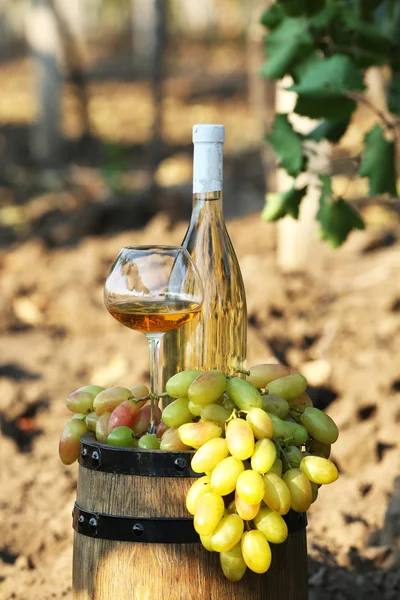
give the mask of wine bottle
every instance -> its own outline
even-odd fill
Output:
[[[218,369],[228,375],[233,375],[237,369],[243,369],[247,347],[247,314],[245,292],[241,271],[224,221],[222,201],[223,197],[223,157],[224,125],[194,125],[193,130],[194,156],[193,181],[193,205],[190,223],[182,244],[189,252],[200,273],[204,288],[204,299],[201,311],[188,323],[179,329],[166,333],[163,340],[163,386],[173,374],[186,369]]]

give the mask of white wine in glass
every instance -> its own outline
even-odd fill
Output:
[[[128,328],[144,333],[149,343],[150,355],[150,382],[151,390],[150,397],[151,405],[150,432],[154,431],[154,404],[158,402],[159,395],[158,388],[159,353],[160,341],[165,333],[178,328],[187,323],[200,312],[203,300],[203,288],[200,276],[187,250],[181,247],[169,246],[134,246],[123,248],[114,263],[106,280],[104,291],[105,306],[113,317]]]

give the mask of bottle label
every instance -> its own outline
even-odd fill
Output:
[[[220,142],[196,142],[194,145],[193,183],[193,193],[203,193],[223,190],[223,144]]]

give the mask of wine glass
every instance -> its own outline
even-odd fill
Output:
[[[203,287],[199,273],[186,249],[181,246],[129,246],[122,248],[113,265],[105,283],[104,294],[105,306],[113,317],[127,327],[144,333],[149,343],[150,357],[150,432],[154,433],[154,405],[159,399],[158,381],[160,341],[166,332],[180,327],[196,316],[200,310],[203,300]]]

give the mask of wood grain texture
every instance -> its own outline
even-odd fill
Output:
[[[77,497],[77,502],[80,507],[90,511],[96,511],[121,516],[150,517],[189,517],[185,504],[186,494],[191,485],[196,479],[173,477],[150,477],[131,475],[123,475],[103,472],[92,470],[79,466]]]
[[[235,583],[229,582],[222,574],[217,553],[209,553],[199,544],[150,544],[112,541],[87,537],[75,532],[74,539],[73,580],[73,600],[271,600],[307,600],[307,558],[305,529],[290,535],[285,544],[272,546],[273,555],[271,569],[264,575],[256,575],[248,570],[241,582]],[[164,478],[109,474],[80,467],[76,502],[84,509],[122,516],[153,517],[188,517],[185,505],[185,494],[193,480],[188,478]]]

